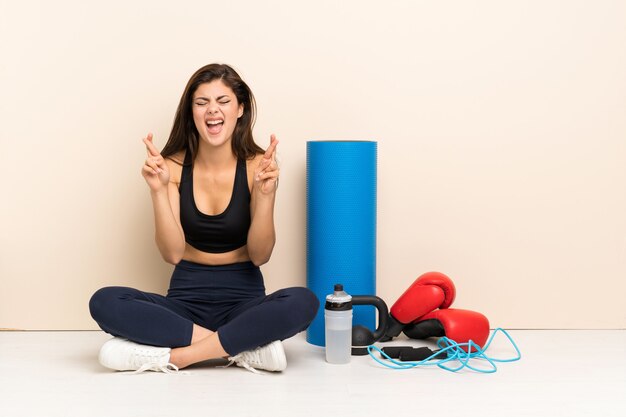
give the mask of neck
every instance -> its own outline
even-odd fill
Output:
[[[195,162],[195,164],[210,169],[218,169],[229,166],[236,160],[235,155],[233,154],[230,141],[226,142],[220,146],[216,147],[210,145],[200,140],[198,152]]]

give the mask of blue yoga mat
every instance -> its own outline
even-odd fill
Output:
[[[324,304],[326,295],[332,293],[334,284],[342,283],[346,292],[352,295],[375,295],[376,285],[376,205],[377,171],[377,143],[372,141],[308,141],[307,146],[307,287],[317,295],[321,304],[316,317],[307,331],[307,341],[314,345],[325,346],[324,318]],[[373,330],[375,326],[375,309],[370,306],[354,306],[353,325],[362,324]]]

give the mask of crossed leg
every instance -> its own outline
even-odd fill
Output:
[[[315,316],[320,303],[313,293],[304,288],[287,288],[266,296],[257,297],[234,308],[227,316],[223,325],[215,332],[194,323],[180,306],[163,296],[124,287],[107,287],[96,292],[90,301],[90,309],[92,316],[103,330],[115,336],[121,336],[137,342],[150,345],[171,347],[170,362],[180,368],[184,368],[196,362],[235,355],[243,351],[258,347],[276,340],[284,340],[306,329]]]

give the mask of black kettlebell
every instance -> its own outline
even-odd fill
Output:
[[[387,305],[382,299],[376,296],[371,296],[357,295],[352,297],[352,305],[371,305],[375,306],[378,312],[378,327],[374,332],[362,325],[353,326],[352,331],[352,347],[351,354],[355,356],[367,355],[367,346],[371,345],[383,337],[387,326],[387,322],[389,314]]]

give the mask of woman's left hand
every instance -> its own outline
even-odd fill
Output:
[[[276,138],[272,133],[270,146],[267,149],[255,171],[254,176],[254,188],[263,194],[270,194],[274,193],[278,185],[279,169],[276,160],[276,147],[279,141]]]

